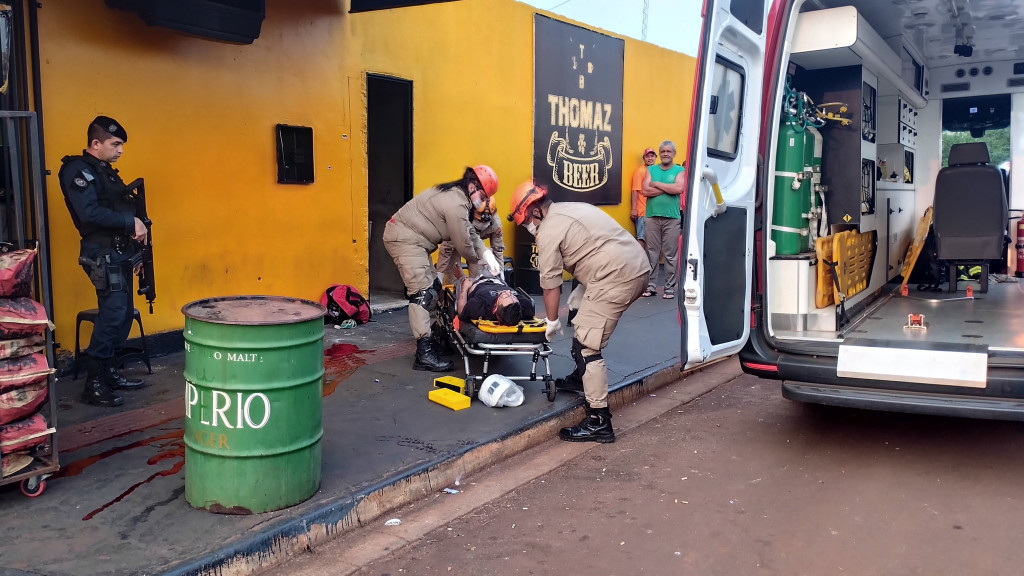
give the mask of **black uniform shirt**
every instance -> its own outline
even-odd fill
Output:
[[[459,316],[463,321],[476,320],[486,320],[500,322],[500,318],[495,317],[494,306],[500,292],[512,289],[506,284],[495,280],[491,281],[483,281],[472,287],[469,292],[465,306]],[[524,319],[534,318],[535,312],[535,305],[531,299],[517,291],[512,290],[519,301],[522,308],[522,315]]]

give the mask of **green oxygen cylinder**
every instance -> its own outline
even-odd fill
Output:
[[[809,226],[807,217],[810,207],[810,181],[802,177],[808,140],[813,152],[813,137],[806,130],[795,123],[787,121],[781,127],[777,144],[773,209],[771,239],[776,243],[776,255],[793,255],[804,251],[808,243]]]

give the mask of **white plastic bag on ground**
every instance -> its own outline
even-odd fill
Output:
[[[511,379],[499,374],[492,374],[483,381],[478,392],[478,398],[485,404],[491,407],[502,407],[506,406],[513,407],[521,405],[525,399],[523,388],[514,383]]]

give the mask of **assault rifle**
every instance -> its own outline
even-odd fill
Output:
[[[137,253],[131,259],[132,266],[139,269],[138,275],[139,280],[137,293],[146,297],[149,307],[149,313],[153,314],[153,303],[156,297],[154,273],[152,226],[147,210],[144,179],[138,178],[127,186],[128,192],[134,202],[136,215],[146,227],[148,242],[139,246]]]

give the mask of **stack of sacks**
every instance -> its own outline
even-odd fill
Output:
[[[46,328],[53,329],[53,325],[47,318],[44,307],[31,299],[34,279],[35,248],[0,253],[0,472],[4,478],[31,464],[31,452],[46,443],[53,430],[39,411],[47,399],[49,378],[54,371],[48,365],[44,350],[45,344],[44,332]]]

